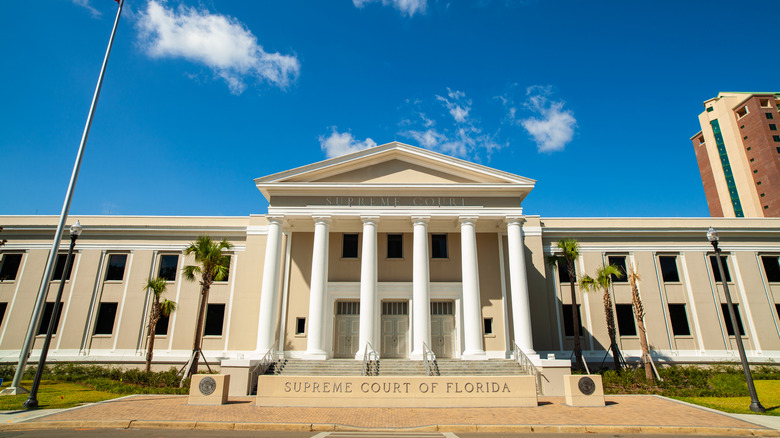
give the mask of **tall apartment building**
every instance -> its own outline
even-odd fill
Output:
[[[711,217],[780,217],[780,115],[780,93],[720,92],[718,96],[704,102],[705,111],[698,116],[702,130],[691,138],[699,167]]]

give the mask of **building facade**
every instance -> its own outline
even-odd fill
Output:
[[[605,262],[638,269],[652,356],[667,362],[706,362],[736,360],[735,333],[741,333],[752,362],[780,361],[780,218],[545,218],[524,213],[522,203],[536,181],[400,143],[391,143],[254,180],[269,203],[268,214],[243,217],[175,217],[71,216],[84,226],[71,272],[64,272],[65,241],[49,288],[43,328],[51,316],[57,287],[64,281],[63,307],[49,356],[51,360],[138,364],[145,360],[150,293],[143,287],[150,277],[168,278],[167,298],[179,303],[177,311],[158,325],[154,360],[160,366],[182,365],[189,356],[195,331],[199,284],[182,279],[182,266],[195,263],[182,250],[202,233],[232,242],[230,276],[211,287],[202,349],[211,363],[255,361],[270,351],[282,357],[322,360],[338,358],[361,359],[367,349],[386,359],[420,359],[428,347],[440,358],[475,360],[509,357],[518,348],[537,361],[551,355],[568,360],[573,347],[569,274],[546,263],[560,238],[578,238],[582,249],[576,264],[577,275],[592,274]],[[0,359],[5,362],[17,362],[48,256],[58,218],[43,216],[0,216],[7,244],[0,249]],[[594,296],[575,287],[585,359],[599,364],[607,357],[609,342],[600,292]],[[619,330],[618,344],[627,360],[640,356],[640,349],[628,282],[616,281],[610,291]],[[734,329],[724,315],[725,300],[706,233],[710,225],[718,229],[727,260],[727,279],[742,325]],[[39,335],[32,354],[35,358],[43,340]]]
[[[780,217],[780,131],[778,127],[780,123],[780,93],[757,93],[723,92],[716,97],[704,102],[705,111],[699,115],[701,130],[691,138],[699,167],[711,217]]]

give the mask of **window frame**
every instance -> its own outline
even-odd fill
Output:
[[[19,274],[19,271],[23,263],[24,256],[25,252],[4,252],[0,254],[0,283],[9,282],[15,282]],[[2,274],[3,268],[4,270],[6,266],[8,256],[19,256],[19,260],[18,262],[12,278],[7,279],[3,279]]]
[[[208,303],[204,320],[203,329],[203,338],[219,338],[224,336],[226,319],[225,321],[226,303]],[[221,322],[219,334],[209,334],[207,330],[211,327],[215,327],[209,324],[209,317],[212,308],[222,307]]]
[[[494,322],[494,318],[492,317],[483,317],[483,336],[490,337],[495,337],[496,335],[493,322]],[[490,330],[487,329],[489,328]]]
[[[727,303],[721,303],[720,309],[722,314],[723,321],[726,332],[729,337],[735,336],[735,331],[731,325],[731,321]],[[740,336],[744,338],[748,336],[747,335],[745,329],[744,324],[741,317],[739,303],[733,303],[735,314],[740,331]]]
[[[721,284],[722,280],[720,277],[720,273],[718,269],[717,260],[715,257],[717,257],[717,253],[708,253],[707,256],[710,261],[710,266],[712,273],[712,277],[713,281],[717,284]],[[733,283],[730,272],[728,261],[730,254],[727,253],[723,254],[722,252],[721,256],[724,261],[723,263],[726,279],[726,283]]]
[[[158,255],[158,265],[156,270],[157,272],[157,278],[164,278],[167,282],[171,283],[175,283],[179,278],[179,265],[181,254],[179,253],[162,253]],[[163,257],[176,257],[176,265],[173,271],[174,275],[172,279],[165,276],[164,277],[162,272],[163,266]]]
[[[562,320],[563,338],[573,338],[574,328],[573,324],[571,308],[572,304],[567,304],[561,303],[562,315]],[[577,306],[578,315],[578,319],[580,327],[580,336],[582,337],[584,333],[584,329],[582,317],[582,305],[578,303]],[[567,330],[566,330],[569,325],[571,326],[571,334],[567,334]],[[568,319],[568,325],[567,322],[567,317]]]
[[[673,337],[692,337],[690,322],[686,308],[687,303],[667,303],[667,309],[669,313],[669,323],[671,327]],[[672,310],[672,306],[675,306],[675,309],[682,309],[682,313],[685,317],[685,327],[687,331],[687,334],[678,334],[676,329],[683,320],[678,320],[675,316],[679,317],[680,316],[678,312]]]
[[[106,266],[104,278],[104,282],[113,283],[120,283],[124,280],[124,276],[127,270],[128,254],[126,253],[107,253],[106,256]],[[125,256],[125,261],[122,267],[122,273],[121,278],[117,279],[109,279],[109,274],[111,271],[111,259],[116,256]]]
[[[430,236],[431,247],[430,256],[432,260],[445,260],[449,259],[449,254],[448,233],[431,233]],[[440,241],[443,242],[443,254],[434,255],[434,248],[442,249],[440,248],[442,247],[434,245],[434,238],[441,238]]]
[[[65,266],[67,263],[67,253],[58,253],[54,265],[52,272],[52,276],[49,282],[57,282],[62,281],[62,277],[65,276]],[[72,257],[70,268],[67,273],[67,278],[64,278],[65,282],[69,282],[73,274],[74,267],[76,263],[76,257],[78,253],[77,251],[73,251],[71,258]],[[62,265],[60,265],[60,260],[62,260]]]
[[[295,334],[295,336],[304,337],[306,336],[307,323],[306,321],[307,317],[296,317]],[[303,327],[301,331],[301,328],[301,324],[303,324]]]
[[[679,257],[678,254],[658,254],[657,257],[659,270],[661,271],[661,279],[664,284],[674,284],[681,283],[680,270],[678,265],[678,261]],[[678,278],[675,280],[666,280],[666,270],[662,261],[662,259],[669,259],[671,258],[673,259],[674,269],[674,275]]]
[[[404,245],[403,243],[404,237],[403,233],[386,233],[386,240],[387,246],[385,255],[387,260],[404,260]],[[393,245],[397,244],[400,250],[400,256],[392,256],[390,252],[391,250],[391,240],[394,240],[397,239],[397,242],[393,242]]]
[[[617,283],[628,283],[628,260],[629,255],[625,254],[606,254],[607,265],[615,264],[623,273],[623,277],[619,279],[616,275],[611,275],[611,281],[613,285]],[[613,263],[612,258],[617,259],[622,259],[622,266],[618,263]]]
[[[764,273],[764,277],[768,283],[772,284],[776,283],[780,283],[780,256],[773,254],[760,254],[761,262],[761,266]],[[764,260],[774,258],[776,261],[778,266],[777,266],[776,270],[767,269],[767,262]],[[770,273],[774,275],[779,275],[776,277],[770,278]]]
[[[48,330],[48,326],[51,319],[54,308],[55,302],[46,302],[43,309],[43,313],[41,317],[40,325],[37,331],[37,336],[46,336]],[[60,305],[56,317],[56,322],[53,329],[52,336],[56,335],[58,327],[61,322],[62,313],[64,308],[64,302],[60,302]]]
[[[360,239],[358,233],[342,233],[342,238],[341,259],[352,260],[359,259],[359,246]],[[347,241],[349,237],[350,241],[354,237],[354,255],[346,255],[347,247]]]
[[[113,336],[116,323],[116,319],[118,312],[118,302],[100,302],[99,304],[97,313],[95,319],[95,323],[92,330],[92,335],[99,337],[109,337]],[[105,318],[104,309],[110,309],[113,305],[113,313],[111,316],[111,320],[110,331],[98,333],[98,329],[107,323],[103,322],[101,316]]]
[[[638,335],[636,320],[633,309],[633,304],[615,303],[615,315],[617,332],[619,337],[637,337]],[[632,323],[631,328],[633,332],[624,334],[624,330],[621,328],[629,328],[623,324],[625,324],[628,317],[630,317]],[[625,312],[627,312],[627,317],[625,313]]]

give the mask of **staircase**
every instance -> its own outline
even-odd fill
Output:
[[[351,359],[333,359],[322,361],[316,360],[288,359],[277,360],[266,372],[266,375],[346,376],[362,376],[362,362]],[[449,376],[479,376],[502,375],[518,375],[523,374],[521,367],[515,361],[508,359],[492,359],[484,361],[465,361],[457,359],[438,359],[432,364],[434,371],[434,375]],[[423,362],[403,359],[380,359],[378,365],[378,375],[383,376],[425,376],[425,370]]]

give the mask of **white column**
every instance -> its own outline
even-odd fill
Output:
[[[464,338],[465,348],[461,356],[462,359],[471,360],[488,359],[482,347],[483,342],[482,319],[479,283],[477,250],[475,226],[476,218],[472,217],[460,217],[462,273],[462,294],[463,298]]]
[[[414,360],[422,360],[424,353],[423,342],[430,347],[430,291],[427,224],[429,216],[412,217],[413,227],[413,346],[410,358]]]
[[[524,218],[520,217],[507,217],[507,224],[510,282],[510,291],[512,302],[512,313],[514,332],[514,340],[523,352],[528,355],[534,354],[532,332],[531,313],[527,278],[522,225]]]
[[[307,349],[304,355],[304,359],[312,359],[323,360],[328,358],[328,354],[322,349],[325,292],[327,288],[328,268],[328,248],[330,216],[315,217],[315,224],[310,291],[307,337]]]
[[[354,358],[362,360],[367,346],[369,342],[374,350],[378,344],[375,337],[377,280],[377,226],[378,218],[366,216],[361,218],[363,222],[360,297],[360,307],[359,348]]]
[[[269,222],[267,235],[260,301],[257,344],[256,351],[260,354],[264,354],[274,345],[276,307],[280,278],[282,224],[283,218],[279,216],[267,216]]]

